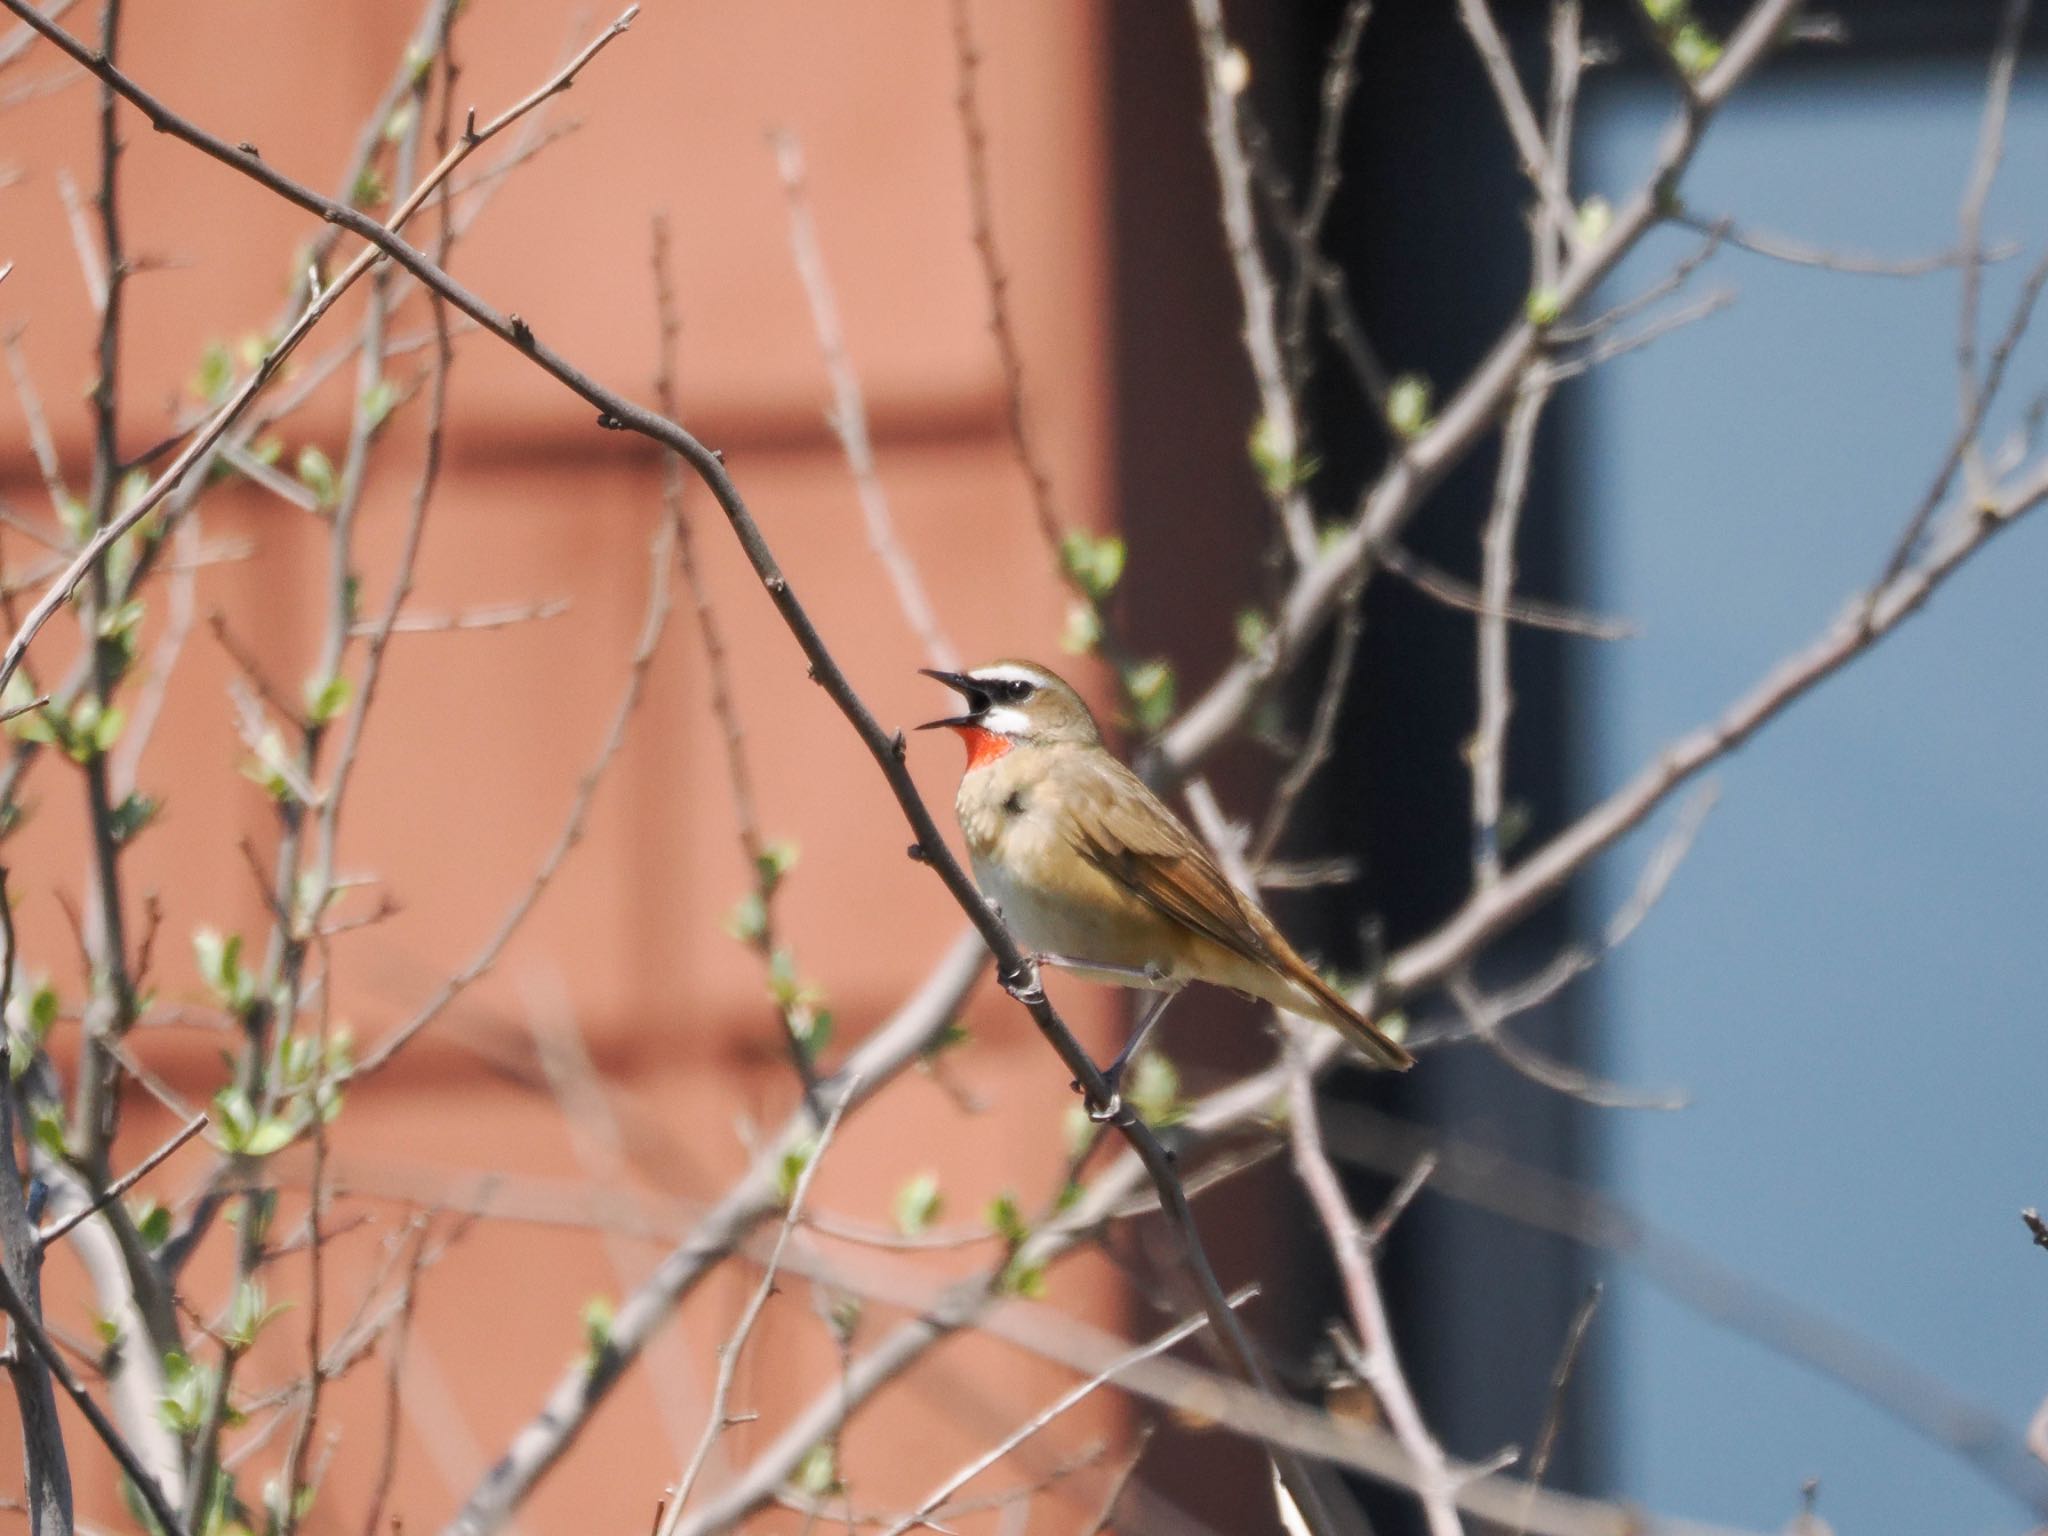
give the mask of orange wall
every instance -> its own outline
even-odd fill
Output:
[[[685,421],[727,461],[841,660],[884,720],[909,724],[936,711],[919,650],[867,549],[850,476],[822,417],[828,391],[792,261],[767,128],[791,129],[808,152],[814,209],[900,530],[962,652],[1054,654],[1063,604],[1010,447],[968,215],[949,17],[939,0],[875,7],[656,1],[554,110],[580,127],[513,178],[456,261],[467,281],[605,381],[645,397],[656,345],[647,247],[654,212],[674,224]],[[596,429],[586,408],[487,338],[469,338],[454,369],[449,465],[431,520],[415,603],[423,610],[566,596],[566,615],[510,631],[397,639],[346,820],[343,869],[378,876],[402,914],[336,943],[336,1011],[373,1042],[476,949],[550,843],[613,707],[642,610],[658,468],[644,443]],[[340,1127],[337,1159],[413,1177],[429,1195],[451,1169],[582,1178],[561,1114],[545,1091],[481,1068],[473,1048],[518,1055],[534,998],[563,988],[615,1094],[635,1116],[638,1187],[704,1200],[741,1166],[749,1129],[776,1125],[792,1101],[757,963],[719,925],[749,878],[736,846],[702,647],[679,609],[582,846],[503,961],[402,1068],[361,1087]],[[700,546],[733,650],[765,831],[803,847],[778,915],[850,1041],[897,1004],[960,927],[940,885],[902,856],[906,829],[853,736],[814,686],[703,492],[690,495]],[[1101,17],[1079,3],[979,6],[997,213],[1037,419],[1071,517],[1110,520]],[[624,1275],[590,1234],[486,1221],[428,1276],[404,1389],[404,1444],[394,1509],[412,1532],[438,1525],[580,1347],[579,1309],[650,1267],[658,1248],[627,1243]],[[415,19],[402,0],[317,6],[261,0],[131,0],[122,59],[170,104],[309,181],[332,184]],[[204,345],[266,324],[309,220],[124,113],[128,244],[178,264],[130,283],[123,442],[131,452],[165,432]],[[975,1117],[917,1073],[849,1128],[818,1184],[827,1207],[877,1222],[909,1173],[942,1169],[954,1219],[972,1220],[1005,1182],[1042,1194],[1055,1178],[1067,1084],[1023,1019],[983,987],[957,1077],[985,1106]],[[129,858],[131,903],[157,890],[166,909],[155,980],[161,1003],[202,1002],[188,947],[199,923],[259,931],[265,915],[236,840],[269,857],[275,816],[238,771],[227,663],[201,625],[191,639],[141,778],[169,809]],[[95,91],[82,82],[0,116],[0,160],[23,174],[0,192],[1,324],[21,328],[71,477],[85,479],[91,320],[55,186],[59,167],[91,187]],[[530,1509],[527,1531],[641,1529],[688,1446],[748,1269],[705,1288],[653,1357],[665,1389],[639,1369]],[[847,1467],[862,1505],[914,1496],[1063,1382],[997,1345],[970,1343],[906,1384],[850,1444]],[[207,535],[251,539],[253,556],[200,574],[198,611],[220,608],[293,691],[317,649],[325,533],[274,498],[230,487],[206,502]],[[74,948],[57,899],[85,894],[78,775],[45,761],[31,789],[38,814],[7,848],[28,963],[78,994]],[[470,7],[458,35],[463,94],[488,115],[545,76],[573,31],[569,5],[492,0]],[[837,1368],[804,1286],[770,1307],[735,1405],[768,1415],[725,1441],[739,1455]],[[382,1388],[371,1365],[322,1414],[342,1436],[317,1530],[357,1529]],[[380,602],[421,446],[417,406],[395,425],[363,507],[364,590]],[[135,1049],[195,1098],[218,1084],[220,1033],[189,1025],[145,1028]],[[16,402],[0,393],[0,496],[28,516],[47,515]],[[334,1244],[330,1309],[351,1306],[398,1211],[369,1203],[374,1222]],[[339,458],[350,397],[333,387],[286,428]],[[301,1313],[244,1374],[256,1390],[297,1370]],[[918,738],[911,762],[929,798],[950,801],[953,746]],[[75,1424],[84,1513],[123,1520]],[[83,1288],[62,1263],[51,1274],[53,1316],[86,1333]],[[1111,1280],[1077,1268],[1054,1289],[1061,1306],[1102,1309]],[[167,1198],[191,1190],[209,1154],[188,1148],[151,1185]],[[138,1102],[118,1161],[144,1152],[166,1121]],[[1070,987],[1061,999],[1104,1044],[1109,1002]],[[1050,1439],[1047,1459],[1113,1424],[1106,1407]],[[5,82],[54,77],[56,55],[39,46]],[[352,304],[307,344],[311,358],[347,333]],[[50,669],[72,643],[59,624],[35,652]]]

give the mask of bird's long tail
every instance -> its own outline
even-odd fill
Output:
[[[1316,1006],[1301,1010],[1304,1014],[1334,1027],[1375,1066],[1388,1070],[1405,1071],[1415,1063],[1412,1054],[1356,1009],[1304,962],[1290,977]]]

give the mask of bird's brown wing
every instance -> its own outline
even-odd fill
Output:
[[[1090,754],[1060,775],[1059,802],[1068,812],[1066,831],[1079,854],[1146,903],[1239,956],[1279,972],[1319,1005],[1281,1004],[1304,1017],[1319,1017],[1342,1033],[1370,1062],[1397,1071],[1413,1064],[1413,1056],[1318,975],[1261,917],[1257,918],[1191,832],[1134,774],[1107,754]]]
[[[1060,803],[1070,814],[1067,831],[1078,853],[1146,903],[1233,952],[1255,962],[1272,965],[1280,961],[1258,932],[1233,886],[1190,831],[1138,777],[1106,754],[1091,754],[1062,775]]]

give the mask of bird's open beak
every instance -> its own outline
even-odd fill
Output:
[[[940,682],[960,693],[970,706],[970,713],[926,722],[916,729],[951,728],[977,725],[989,707],[991,700],[981,686],[968,675],[921,668],[919,673]]]

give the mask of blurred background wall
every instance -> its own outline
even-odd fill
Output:
[[[1695,1098],[1686,1114],[1591,1110],[1453,1051],[1394,1088],[1343,1078],[1333,1090],[1332,1142],[1369,1209],[1421,1125],[1538,1173],[1586,1182],[1683,1233],[1719,1261],[1823,1312],[1843,1311],[1908,1362],[2015,1423],[2033,1407],[2039,1352],[2012,1349],[2031,1256],[2007,1228],[2039,1137],[2029,1135],[2036,544],[1804,719],[1744,760],[1670,904],[1593,987],[1566,994],[1530,1032],[1563,1056]],[[938,713],[825,418],[828,396],[767,133],[801,142],[811,203],[903,542],[969,661],[1004,653],[1058,660],[1065,604],[1008,438],[985,297],[969,238],[953,43],[943,4],[652,6],[553,113],[561,135],[498,192],[457,269],[608,383],[644,398],[657,361],[649,219],[673,228],[683,421],[727,461],[858,686],[892,725]],[[412,1530],[438,1523],[582,1347],[590,1300],[641,1279],[663,1244],[604,1239],[576,1222],[589,1178],[623,1181],[674,1231],[742,1167],[794,1097],[757,960],[723,930],[750,877],[733,834],[721,735],[687,614],[666,631],[587,833],[498,965],[343,1117],[338,1164],[393,1205],[430,1203],[496,1174],[498,1206],[430,1274],[403,1383],[403,1452],[393,1508]],[[1916,281],[1793,273],[1723,256],[1741,303],[1574,393],[1541,444],[1523,565],[1530,589],[1629,615],[1646,637],[1623,647],[1519,634],[1513,790],[1533,838],[1557,826],[1796,639],[1873,566],[1946,430],[1953,275]],[[1227,621],[1271,594],[1246,435],[1253,412],[1185,13],[1171,5],[977,5],[997,219],[1031,404],[1072,520],[1130,544],[1119,612],[1140,648],[1206,679],[1234,645]],[[348,821],[347,863],[400,909],[343,941],[336,1009],[371,1042],[461,969],[538,865],[603,737],[640,629],[660,467],[491,343],[461,341],[444,478],[416,602],[435,612],[563,599],[559,615],[488,632],[400,637]],[[1570,1317],[1595,1278],[1611,1285],[1551,1479],[1754,1527],[1795,1508],[1801,1480],[1845,1529],[2002,1529],[2019,1512],[1951,1459],[1832,1384],[1673,1304],[1655,1264],[1634,1264],[1520,1210],[1426,1192],[1387,1253],[1398,1339],[1449,1449],[1529,1443]],[[1329,246],[1391,362],[1439,384],[1458,379],[1527,289],[1519,173],[1469,42],[1433,0],[1384,0],[1363,55]],[[1898,254],[1942,245],[1969,160],[1988,40],[1978,9],[1899,3],[1859,6],[1849,44],[1759,90],[1695,172],[1702,202],[1806,237]],[[800,847],[779,906],[839,1038],[856,1040],[899,1004],[960,927],[704,497],[688,492],[703,560],[739,672],[763,831]],[[1362,875],[1283,914],[1324,952],[1356,963],[1428,930],[1466,891],[1471,622],[1398,584],[1375,584],[1362,662],[1297,844],[1358,859]],[[123,55],[153,90],[323,185],[387,79],[417,12],[398,1],[279,7],[259,0],[134,0]],[[181,147],[129,125],[130,244],[166,261],[132,283],[124,377],[138,445],[186,410],[208,346],[259,330],[277,308],[309,221]],[[219,1071],[187,945],[194,927],[261,928],[242,841],[274,836],[269,804],[237,772],[230,661],[195,632],[142,777],[168,798],[135,874],[164,893],[158,1001],[137,1049],[175,1088],[203,1097]],[[942,1174],[951,1212],[968,1222],[1019,1176],[1049,1188],[1059,1174],[1065,1078],[1014,1007],[979,993],[965,1021],[975,1037],[862,1120],[825,1166],[818,1198],[852,1219],[884,1224],[905,1180]],[[86,451],[90,317],[56,178],[90,184],[92,93],[80,83],[0,116],[1,295],[67,461]],[[640,1529],[684,1445],[751,1273],[711,1283],[542,1489],[529,1531]],[[962,1341],[894,1391],[843,1454],[877,1504],[923,1491],[891,1480],[889,1446],[962,1459],[1068,1378],[986,1341]],[[202,614],[218,607],[291,689],[313,663],[321,530],[256,490],[235,490],[206,532],[251,552],[201,573]],[[1253,1175],[1202,1207],[1227,1280],[1258,1274],[1256,1324],[1306,1386],[1330,1285],[1289,1181]],[[1304,165],[1338,5],[1236,6],[1250,82],[1284,166]],[[63,902],[86,880],[72,786],[57,778],[6,847],[32,965],[76,978]],[[483,0],[463,24],[464,89],[487,112],[528,89],[594,19],[545,0]],[[1182,1513],[1149,1529],[1259,1530],[1269,1521],[1256,1456],[1173,1426],[1148,1463]],[[1581,179],[1593,191],[1644,159],[1664,110],[1658,77],[1632,52],[1592,78]],[[772,1416],[835,1368],[810,1301],[769,1309],[741,1394]],[[574,1019],[617,1117],[620,1146],[576,1135],[538,1065],[535,1018]],[[1440,491],[1412,533],[1418,553],[1469,577],[1493,465],[1483,452]],[[1231,1000],[1191,1001],[1174,1019],[1174,1048],[1195,1088],[1269,1049]],[[1631,854],[1493,957],[1504,976],[1595,930],[1635,880]],[[1355,484],[1384,447],[1340,383],[1309,402],[1329,485]],[[365,501],[368,562],[389,564],[419,447],[415,410]],[[2040,168],[2042,102],[2030,87],[2017,105],[2002,234],[2029,234],[2026,178]],[[19,404],[0,393],[0,494],[39,515],[42,491]],[[1137,1308],[1112,1265],[1061,1270],[1056,1300],[1113,1325]],[[284,435],[338,450],[350,395],[324,389]],[[1238,750],[1218,766],[1226,805],[1253,803],[1277,765]],[[1055,997],[1105,1049],[1116,1000],[1070,984]],[[1107,1400],[1049,1438],[1036,1465],[1117,1430]],[[951,742],[913,743],[917,778],[936,805],[950,801]],[[1543,8],[1501,5],[1530,75]],[[370,1273],[375,1244],[336,1246],[340,1292]],[[170,1121],[139,1102],[124,1146],[136,1155]],[[1073,1478],[1061,1495],[1080,1528],[1104,1478]],[[346,1387],[336,1420],[370,1414],[379,1385]],[[362,1439],[342,1443],[332,1478],[368,1475]],[[1591,31],[1626,42],[1619,6],[1592,7]],[[1618,291],[1669,265],[1654,243]]]

